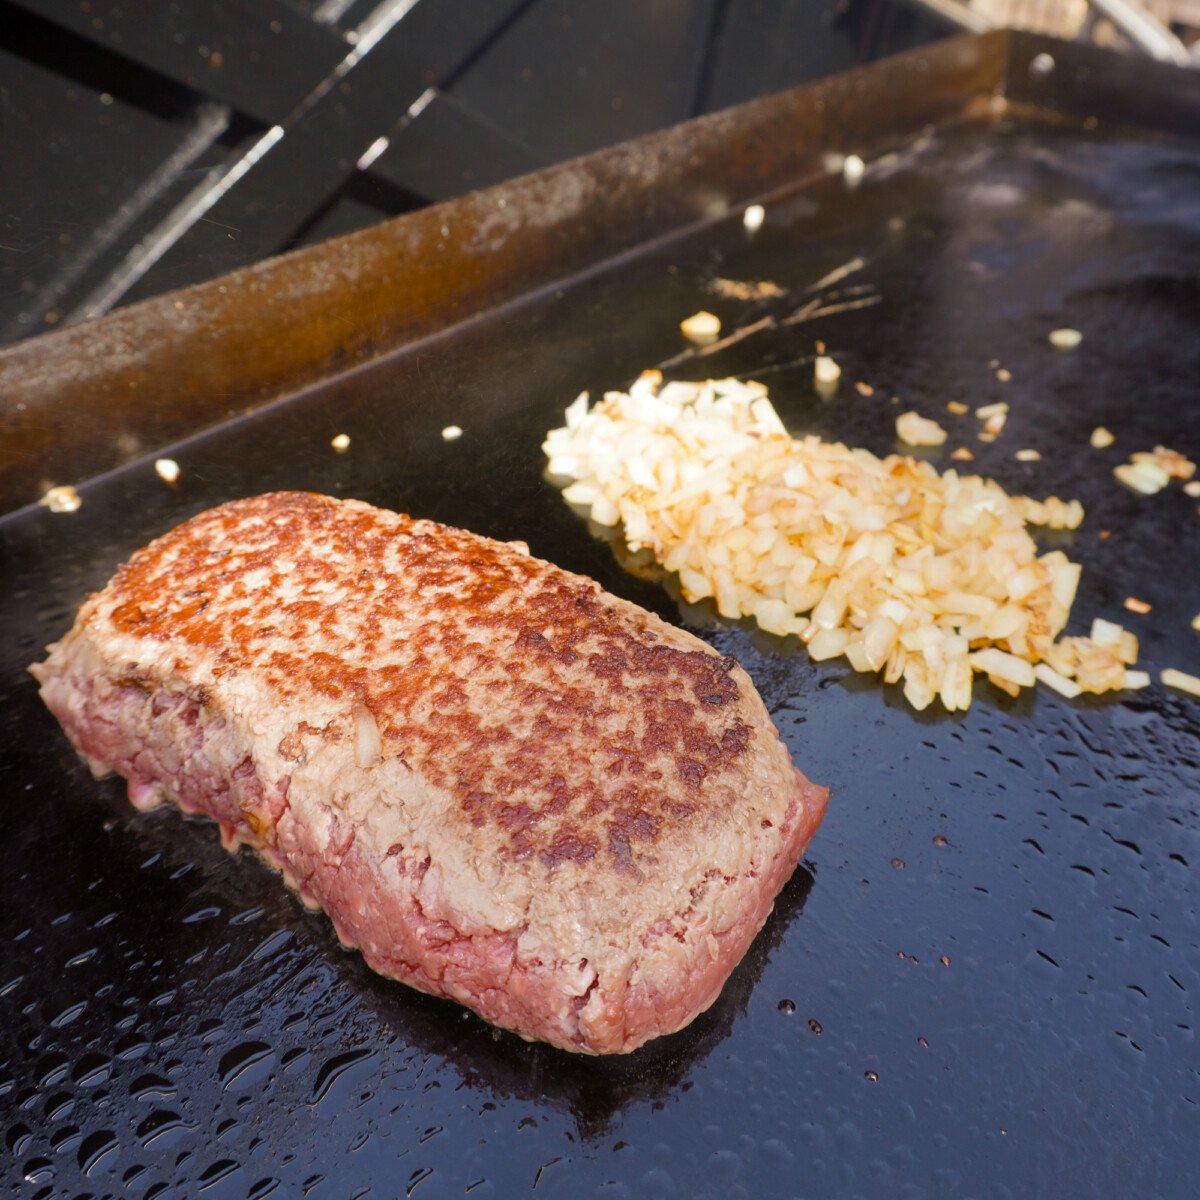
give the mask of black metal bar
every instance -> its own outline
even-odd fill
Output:
[[[352,48],[334,29],[314,22],[281,0],[194,0],[186,4],[138,5],[115,0],[15,0],[21,7],[68,30],[269,125],[281,123],[321,79],[325,78]]]
[[[495,126],[470,107],[445,92],[436,89],[418,115],[402,120],[400,128],[390,137],[386,148],[369,166],[370,171],[396,185],[435,202],[547,166],[547,157]]]
[[[372,48],[328,80],[284,129],[277,141],[262,148],[261,158],[250,169],[240,173],[206,205],[200,197],[195,218],[160,256],[162,267],[154,282],[130,288],[129,296],[138,297],[161,291],[167,278],[170,287],[195,282],[277,253],[300,219],[317,209],[356,171],[358,158],[432,85],[449,76],[524,0],[475,0],[466,7],[454,0],[421,0]],[[330,146],[342,147],[341,154],[330,154]]]

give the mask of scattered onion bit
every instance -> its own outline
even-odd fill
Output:
[[[1166,686],[1180,690],[1192,695],[1200,697],[1200,678],[1173,668],[1165,668],[1160,674],[1161,682]]]
[[[78,510],[81,506],[82,500],[74,487],[67,485],[60,485],[49,488],[43,496],[39,499],[38,504],[48,508],[53,513],[69,513]]]
[[[1095,626],[1096,637],[1063,637],[1081,570],[1059,550],[1039,554],[1027,525],[1077,528],[1084,514],[1079,502],[1011,496],[992,480],[945,471],[902,454],[880,459],[866,450],[788,434],[762,385],[733,379],[661,385],[642,377],[626,393],[610,392],[590,410],[586,392],[567,408],[563,427],[550,431],[543,446],[551,474],[569,479],[563,495],[601,525],[621,528],[630,551],[650,551],[664,571],[675,573],[685,602],[711,601],[725,619],[753,617],[766,633],[799,637],[815,660],[845,657],[853,668],[901,685],[911,706],[922,710],[938,699],[950,711],[968,708],[976,673],[1012,694],[1040,679],[1065,695],[1125,688],[1137,639],[1112,622]]]
[[[902,414],[896,419],[895,426],[898,438],[906,444],[914,447],[927,446],[934,447],[943,445],[947,437],[946,431],[935,421],[921,416],[913,410]]]
[[[1169,483],[1170,475],[1154,463],[1123,463],[1113,469],[1113,474],[1117,480],[1140,494],[1151,495],[1160,491]]]
[[[1041,459],[1040,453],[1035,449],[1021,449],[1016,452],[1015,457],[1018,461],[1026,462],[1037,461]]]
[[[855,387],[859,394],[865,397],[873,396],[875,389],[869,384],[862,381],[856,381]]]
[[[463,434],[462,428],[457,425],[450,425],[443,428],[441,432],[442,439],[448,442],[458,440]]]
[[[1105,426],[1098,426],[1092,432],[1090,436],[1090,443],[1093,448],[1102,449],[1109,447],[1115,442],[1115,437]]]
[[[1195,474],[1196,464],[1178,452],[1160,445],[1151,452],[1139,452],[1131,455],[1130,462],[1114,468],[1114,475],[1121,483],[1142,494],[1154,494],[1166,487],[1172,478],[1187,481]]]
[[[1152,612],[1152,606],[1148,603],[1138,598],[1130,596],[1125,599],[1124,606],[1127,610],[1143,616]]]
[[[951,401],[946,404],[946,410],[955,415],[964,415],[969,411],[969,407],[964,403],[956,401]]]
[[[979,407],[974,411],[977,418],[984,421],[984,433],[991,435],[983,440],[994,440],[1004,429],[1009,409],[1007,403],[1000,402]]]
[[[1081,331],[1071,328],[1060,328],[1050,332],[1048,339],[1052,345],[1061,350],[1068,350],[1075,349],[1084,340]]]
[[[817,392],[827,399],[835,393],[841,376],[841,369],[834,359],[822,353],[817,356],[814,362],[814,381]]]
[[[761,205],[755,204],[747,207],[744,212],[743,217],[743,223],[746,230],[753,232],[759,229],[763,224],[765,217],[765,208]]]
[[[332,438],[331,443],[331,447],[338,453],[345,453],[348,449],[351,443],[350,437],[344,433],[339,433]]]
[[[1001,367],[995,371],[997,380],[1001,382],[1009,382],[1012,378],[1011,372],[1006,368]]]
[[[680,324],[680,329],[686,339],[697,345],[708,345],[716,341],[720,333],[721,327],[720,319],[713,313],[702,310],[683,320]]]
[[[969,448],[965,447],[958,447],[952,452],[951,457],[956,460],[963,461],[973,461],[975,456]]]
[[[785,294],[784,289],[772,281],[767,280],[755,281],[746,281],[717,277],[710,281],[708,288],[712,293],[723,298],[745,301],[759,300],[779,297]]]
[[[1196,464],[1180,453],[1158,444],[1152,452],[1139,452],[1131,455],[1131,461],[1136,464],[1151,463],[1161,468],[1172,478],[1186,481],[1192,479],[1196,471]]]
[[[1200,497],[1200,480],[1194,480],[1184,484],[1183,490],[1186,495],[1193,498]]]
[[[1191,628],[1200,633],[1200,613],[1199,613],[1191,620]]]
[[[163,481],[169,484],[175,484],[180,477],[180,468],[175,460],[168,458],[160,458],[155,461],[154,466],[156,472]]]

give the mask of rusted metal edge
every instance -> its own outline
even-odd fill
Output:
[[[0,512],[35,501],[47,485],[79,482],[147,452],[404,346],[689,223],[710,218],[818,170],[827,151],[860,152],[895,141],[968,110],[972,102],[1003,89],[1012,35],[1003,32],[952,39],[708,116],[133,306],[87,323],[17,343],[0,353]]]

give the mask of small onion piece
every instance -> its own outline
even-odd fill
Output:
[[[1166,668],[1160,672],[1161,682],[1166,686],[1200,697],[1200,677],[1172,668]]]
[[[686,339],[699,347],[708,345],[716,341],[719,336],[721,328],[720,319],[714,314],[705,310],[701,310],[680,322],[680,329]]]
[[[1050,332],[1048,339],[1055,348],[1062,350],[1073,350],[1081,344],[1083,336],[1079,330],[1071,328],[1059,328]]]
[[[1170,477],[1168,472],[1152,463],[1127,463],[1114,467],[1113,474],[1119,481],[1134,491],[1144,495],[1152,495],[1162,490],[1169,483]]]
[[[818,394],[827,399],[832,397],[836,392],[842,373],[841,368],[833,358],[827,355],[819,354],[814,361],[814,383]]]
[[[916,447],[924,446],[935,447],[943,445],[947,438],[947,432],[936,421],[920,416],[916,411],[908,411],[897,417],[895,424],[897,436],[903,443]]]
[[[160,458],[155,461],[154,466],[156,474],[165,482],[172,485],[178,482],[180,475],[180,468],[175,460],[168,458]]]
[[[1082,694],[1082,688],[1076,683],[1057,672],[1044,661],[1033,666],[1036,678],[1061,695],[1069,699],[1074,699]]]
[[[60,485],[49,488],[43,496],[39,499],[38,504],[47,508],[53,513],[68,513],[76,511],[81,507],[82,500],[75,488],[69,485]]]

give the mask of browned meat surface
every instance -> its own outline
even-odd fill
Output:
[[[349,501],[283,492],[234,502],[200,515],[141,550],[82,608],[71,631],[34,670],[46,702],[97,773],[118,771],[139,807],[169,799],[218,821],[227,844],[256,847],[377,971],[431,993],[456,999],[496,1024],[577,1052],[623,1052],[682,1026],[710,1004],[760,927],[823,814],[827,794],[796,771],[746,673],[690,635],[511,545]]]

